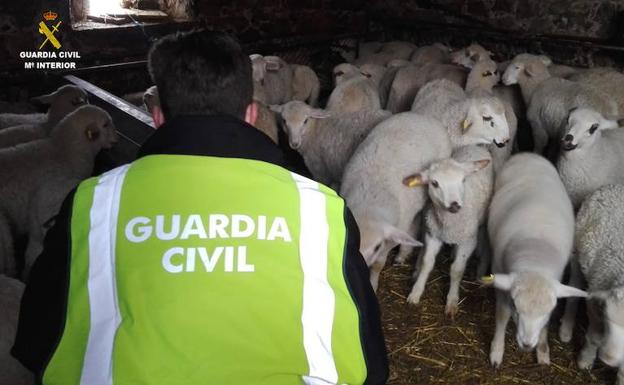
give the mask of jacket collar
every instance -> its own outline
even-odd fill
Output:
[[[232,116],[226,115],[188,115],[176,117],[158,128],[140,148],[138,157],[160,154],[179,155],[211,156],[250,159],[263,161],[291,169],[281,149],[272,142],[270,138],[245,122]]]

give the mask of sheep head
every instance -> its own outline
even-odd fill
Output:
[[[331,116],[331,112],[321,109],[314,108],[301,101],[292,101],[282,105],[271,105],[270,109],[280,115],[284,123],[284,127],[289,139],[289,143],[290,147],[296,150],[300,148],[305,141],[306,134],[310,132],[316,123],[316,119],[325,119]]]
[[[565,133],[563,136],[561,144],[562,149],[567,152],[590,147],[597,139],[600,135],[600,131],[605,130],[618,128],[619,126],[617,118],[606,118],[599,112],[591,108],[573,108],[570,112],[566,124]]]
[[[32,100],[50,106],[48,112],[48,121],[54,124],[58,122],[70,113],[82,106],[88,103],[88,98],[86,92],[79,87],[72,85],[66,85],[49,94],[32,98]]]
[[[465,144],[489,144],[493,143],[499,147],[504,147],[510,140],[509,126],[505,114],[505,109],[504,105],[497,97],[472,97],[467,100],[468,106],[466,115],[460,126]]]
[[[424,171],[408,176],[403,180],[403,184],[409,187],[428,185],[428,193],[433,203],[438,208],[453,213],[457,213],[464,206],[464,184],[466,177],[484,168],[490,164],[491,159],[484,159],[467,162],[458,162],[453,159],[447,159],[433,164]]]
[[[513,317],[517,325],[516,337],[519,347],[523,350],[531,350],[535,348],[538,342],[541,330],[546,326],[557,303],[557,298],[572,297],[586,297],[587,293],[579,289],[562,284],[558,281],[535,271],[524,271],[507,274],[495,274],[485,282],[497,289],[508,293],[513,312]]]
[[[527,54],[522,54],[515,57],[504,72],[502,80],[505,85],[522,84],[532,79],[539,79],[550,76],[547,67],[553,63],[548,57],[541,55],[540,56]]]

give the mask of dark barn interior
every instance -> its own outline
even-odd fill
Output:
[[[154,85],[147,70],[147,53],[153,43],[167,34],[201,28],[226,31],[236,36],[248,54],[277,55],[289,63],[307,65],[317,73],[321,87],[319,104],[324,106],[334,87],[332,69],[337,65],[359,56],[362,42],[408,41],[418,47],[438,43],[446,44],[452,52],[477,42],[493,53],[492,60],[503,63],[522,53],[548,56],[554,63],[580,69],[610,67],[620,72],[624,69],[624,0],[610,0],[251,0],[233,1],[211,0],[182,0],[166,9],[158,8],[158,1],[131,1],[131,17],[110,13],[104,16],[92,14],[87,3],[105,0],[36,0],[23,2],[5,0],[0,3],[0,114],[45,112],[46,107],[32,101],[33,97],[52,92],[65,83],[77,85],[87,91],[89,103],[102,108],[112,116],[120,139],[114,147],[99,154],[95,164],[94,175],[134,160],[139,148],[155,129],[151,116],[142,106],[143,91]],[[507,329],[505,358],[500,368],[493,369],[488,358],[495,322],[495,291],[478,283],[477,262],[471,261],[462,280],[458,314],[452,319],[445,315],[445,300],[449,285],[450,253],[445,248],[430,278],[420,306],[408,305],[406,301],[412,284],[413,254],[408,265],[393,264],[392,256],[381,274],[378,295],[390,366],[389,384],[619,384],[616,371],[597,360],[592,370],[579,370],[576,361],[588,327],[584,304],[580,306],[573,338],[569,343],[561,342],[558,335],[559,321],[564,305],[562,300],[553,314],[550,324],[551,365],[536,364],[534,352],[523,352],[516,345],[514,325]],[[53,11],[62,22],[56,35],[64,51],[77,51],[76,68],[46,69],[24,68],[27,62],[56,61],[24,57],[22,53],[38,51],[43,38],[37,26],[47,11]],[[287,133],[280,131],[278,144],[294,158],[299,156],[288,147]],[[520,149],[528,150],[532,139],[519,132]],[[21,239],[15,248],[18,254],[26,250],[26,240]],[[17,263],[19,271],[26,262],[20,257]],[[518,128],[528,123],[519,119]],[[41,51],[56,51],[50,46]]]

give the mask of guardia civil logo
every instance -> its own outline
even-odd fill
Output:
[[[50,10],[42,13],[42,20],[37,23],[35,27],[42,39],[35,41],[36,46],[32,47],[38,50],[20,52],[20,58],[24,60],[24,69],[49,70],[69,70],[77,68],[77,60],[82,58],[78,51],[70,51],[62,50],[61,35],[61,27],[63,23],[59,18],[59,14]]]
[[[55,34],[59,32],[59,28],[62,22],[60,19],[57,23],[58,14],[52,11],[48,11],[43,14],[44,20],[40,21],[38,25],[39,29],[38,28],[39,33],[45,37],[42,43],[39,47],[39,51],[40,50],[45,47],[48,43],[58,50],[59,50],[62,46],[59,40]],[[46,23],[50,23],[49,25]]]

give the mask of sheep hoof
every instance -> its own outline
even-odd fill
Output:
[[[584,370],[588,370],[592,369],[595,358],[592,354],[590,354],[584,350],[582,350],[577,360],[577,364],[579,368],[580,369]]]
[[[492,350],[490,353],[490,362],[493,368],[495,369],[499,369],[502,363],[503,355],[502,349],[501,351],[496,350]]]
[[[416,306],[419,305],[421,297],[421,294],[411,292],[409,296],[408,295],[407,302],[408,304]]]
[[[538,364],[543,365],[550,365],[551,361],[550,360],[550,356],[548,351],[540,351],[540,349],[538,349],[537,352],[537,360]]]
[[[572,329],[568,324],[564,323],[562,323],[559,330],[559,337],[561,341],[565,343],[569,343],[571,341],[573,333]]]
[[[458,313],[458,307],[457,303],[452,303],[454,304],[447,304],[445,309],[445,313],[447,317],[452,318],[450,319],[455,320],[455,318]]]

